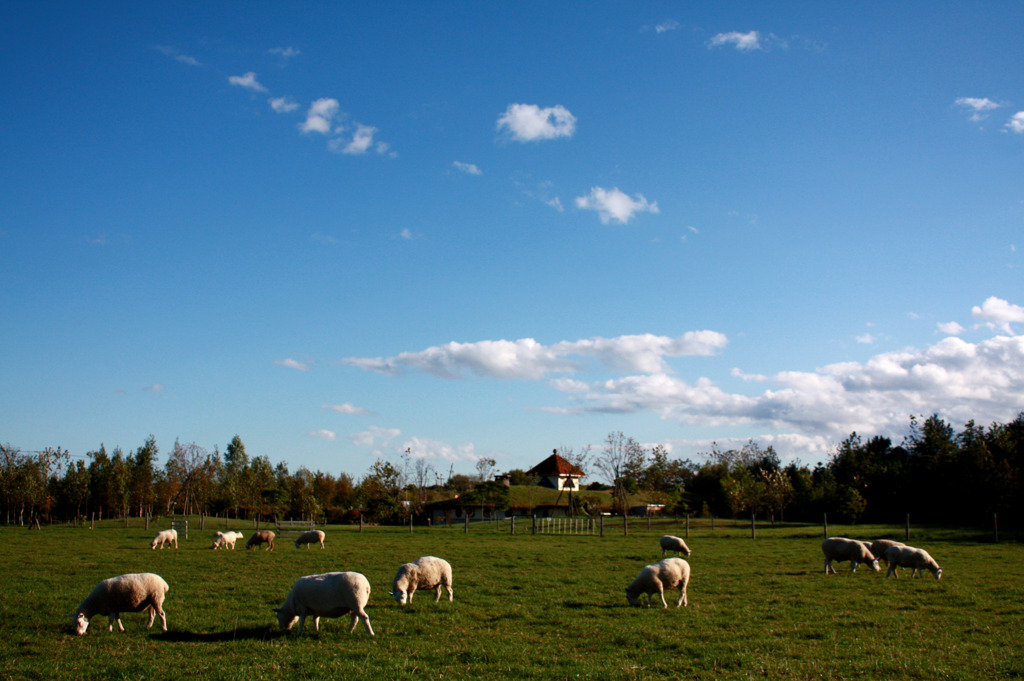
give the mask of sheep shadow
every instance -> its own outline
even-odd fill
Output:
[[[244,627],[218,632],[168,631],[153,635],[152,639],[177,643],[212,643],[227,642],[239,640],[244,641],[272,641],[287,635],[288,631],[282,631],[270,626]]]

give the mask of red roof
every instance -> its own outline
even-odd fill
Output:
[[[583,471],[556,453],[554,453],[528,471],[527,474],[546,475],[573,476],[583,477]]]

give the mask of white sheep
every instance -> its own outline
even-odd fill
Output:
[[[842,537],[831,537],[822,542],[821,547],[824,557],[825,575],[837,573],[832,565],[833,561],[841,562],[849,560],[851,564],[851,572],[855,571],[861,562],[869,564],[872,570],[876,572],[880,570],[877,559],[869,550],[867,543]]]
[[[639,606],[641,595],[647,594],[647,607],[650,607],[653,594],[659,594],[664,607],[668,607],[664,594],[665,590],[670,590],[676,588],[680,589],[680,596],[675,607],[688,606],[687,588],[690,577],[690,565],[686,560],[676,557],[669,557],[654,564],[645,566],[637,577],[625,590],[627,600],[631,606]]]
[[[912,567],[911,577],[923,574],[923,569],[928,569],[937,580],[941,579],[942,569],[938,564],[925,550],[908,546],[893,546],[886,549],[886,559],[889,566],[886,577],[893,576],[898,577],[897,567]]]
[[[441,599],[442,587],[447,589],[449,601],[453,601],[452,570],[451,566],[446,560],[432,556],[425,556],[411,563],[407,563],[400,566],[394,578],[391,594],[400,605],[404,605],[412,600],[414,593],[419,589],[436,589],[435,604]]]
[[[75,633],[80,636],[85,633],[93,616],[103,614],[109,617],[109,631],[113,631],[115,622],[120,631],[125,631],[120,619],[120,612],[140,612],[149,610],[149,617],[147,627],[152,627],[156,615],[160,615],[162,631],[167,631],[166,615],[162,607],[166,592],[170,589],[167,583],[161,576],[151,573],[132,573],[106,579],[100,582],[69,617],[75,620]]]
[[[151,548],[155,550],[159,544],[161,550],[163,549],[165,544],[173,544],[174,549],[178,549],[178,545],[177,541],[178,537],[177,532],[174,528],[169,530],[160,531],[151,542]]]
[[[295,547],[298,548],[302,545],[305,544],[308,550],[310,544],[319,543],[321,549],[324,549],[324,545],[325,533],[320,530],[311,530],[304,532],[297,537],[295,541]]]
[[[673,551],[677,554],[681,552],[688,557],[692,554],[684,540],[678,537],[670,535],[663,535],[659,541],[664,557],[668,551]]]
[[[299,622],[298,635],[302,634],[305,618],[309,616],[313,617],[315,629],[319,632],[319,621],[321,617],[340,617],[347,613],[351,613],[351,625],[349,633],[354,631],[360,619],[370,636],[374,635],[365,607],[370,596],[370,584],[364,575],[356,572],[331,572],[301,577],[296,581],[282,606],[274,610],[277,614],[278,621],[280,628],[290,630],[297,618]]]
[[[224,548],[229,547],[233,550],[238,539],[244,538],[244,535],[240,532],[235,531],[221,532],[217,531],[214,536],[213,549]]]
[[[869,548],[870,552],[879,560],[885,560],[887,564],[886,551],[893,546],[904,546],[905,544],[894,540],[880,539],[872,542]]]

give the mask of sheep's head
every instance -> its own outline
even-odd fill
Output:
[[[933,574],[937,580],[940,580],[942,575],[943,570],[941,567],[937,567],[934,571]]]
[[[296,616],[287,612],[280,608],[275,608],[274,611],[276,613],[280,629],[286,630],[290,630],[294,624],[299,618]]]
[[[625,592],[627,600],[630,606],[639,607],[640,605],[638,595],[639,594],[633,593],[630,589],[626,588]]]
[[[875,572],[876,572],[880,571],[880,567],[877,559],[873,559],[870,563],[871,569]]]
[[[408,591],[401,589],[391,592],[390,595],[395,598],[396,602],[400,605],[404,605],[408,603]]]
[[[77,613],[77,616],[71,616],[74,620],[75,624],[74,623],[75,634],[80,636],[86,633],[89,625],[89,619],[82,613]]]

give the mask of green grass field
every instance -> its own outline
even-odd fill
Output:
[[[6,679],[622,679],[991,679],[1024,677],[1024,546],[1018,542],[991,543],[989,538],[939,529],[915,530],[910,543],[928,549],[944,568],[943,579],[889,579],[862,566],[854,575],[841,563],[838,576],[823,575],[820,527],[759,528],[756,541],[745,526],[691,526],[692,572],[688,608],[628,608],[623,590],[644,565],[661,559],[657,539],[662,533],[684,535],[684,526],[670,521],[636,523],[624,538],[620,523],[606,527],[606,536],[529,535],[529,523],[520,523],[513,537],[490,524],[427,529],[327,527],[327,549],[298,550],[282,541],[274,551],[220,551],[209,550],[213,529],[193,529],[177,550],[149,550],[150,532],[136,520],[133,529],[118,523],[81,527],[0,528],[0,674]],[[273,612],[300,575],[350,569],[367,575],[373,590],[367,611],[377,635],[371,639],[361,626],[349,636],[348,617],[322,620],[319,634],[308,620],[304,636],[278,631]],[[102,578],[139,570],[160,573],[171,586],[165,604],[170,631],[144,628],[145,614],[122,615],[126,631],[109,633],[104,616],[95,617],[85,637],[72,636],[67,616]],[[388,595],[395,570],[402,563],[430,553],[448,559],[454,567],[455,602],[433,603],[433,592],[422,592],[403,610]],[[833,526],[829,534],[868,539],[902,536],[902,528]],[[233,522],[248,538],[253,528]]]

